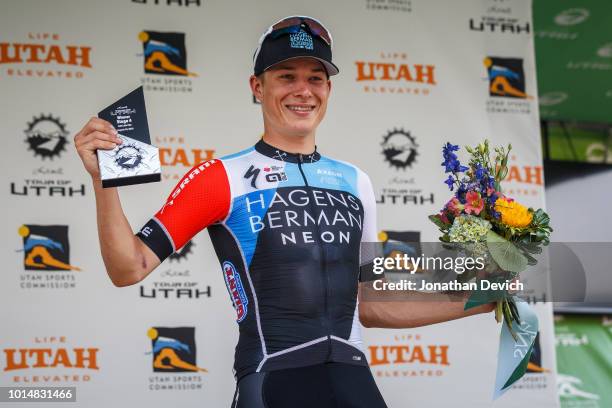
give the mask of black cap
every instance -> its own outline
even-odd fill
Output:
[[[309,27],[304,23],[298,32],[292,33],[283,33],[277,37],[269,34],[273,31],[270,28],[264,35],[254,56],[254,73],[257,77],[266,70],[276,64],[293,58],[308,57],[319,60],[324,66],[329,76],[338,74],[339,70],[337,66],[332,63],[332,50],[330,45],[324,40],[318,36],[311,33]]]

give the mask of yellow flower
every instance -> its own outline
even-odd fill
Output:
[[[501,213],[502,221],[505,224],[512,227],[526,227],[531,223],[533,216],[531,212],[524,206],[515,201],[509,201],[503,198],[498,198],[495,203],[495,210]]]

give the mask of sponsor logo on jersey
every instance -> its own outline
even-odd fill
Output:
[[[285,181],[287,180],[287,176],[282,167],[273,165],[271,166],[265,166],[261,169],[251,165],[245,173],[243,177],[248,180],[250,180],[250,184],[253,188],[257,189],[257,180],[262,170],[263,170],[264,177],[266,182],[271,183]]]
[[[238,271],[232,263],[226,260],[222,265],[225,282],[237,314],[237,324],[243,321],[247,314],[248,299]]]
[[[216,160],[211,160],[201,164],[197,167],[193,169],[190,173],[184,176],[180,183],[175,189],[172,193],[170,198],[164,205],[160,211],[161,214],[163,214],[165,207],[169,205],[173,205],[174,201],[192,180],[212,165],[215,164]]]

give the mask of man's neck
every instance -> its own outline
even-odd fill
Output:
[[[315,137],[314,133],[304,136],[285,136],[271,132],[265,132],[262,139],[267,143],[281,150],[292,153],[312,154],[315,150]]]

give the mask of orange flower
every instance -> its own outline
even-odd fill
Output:
[[[512,227],[526,227],[531,223],[533,216],[529,209],[515,201],[504,198],[498,198],[495,203],[495,210],[501,214],[502,223]]]

